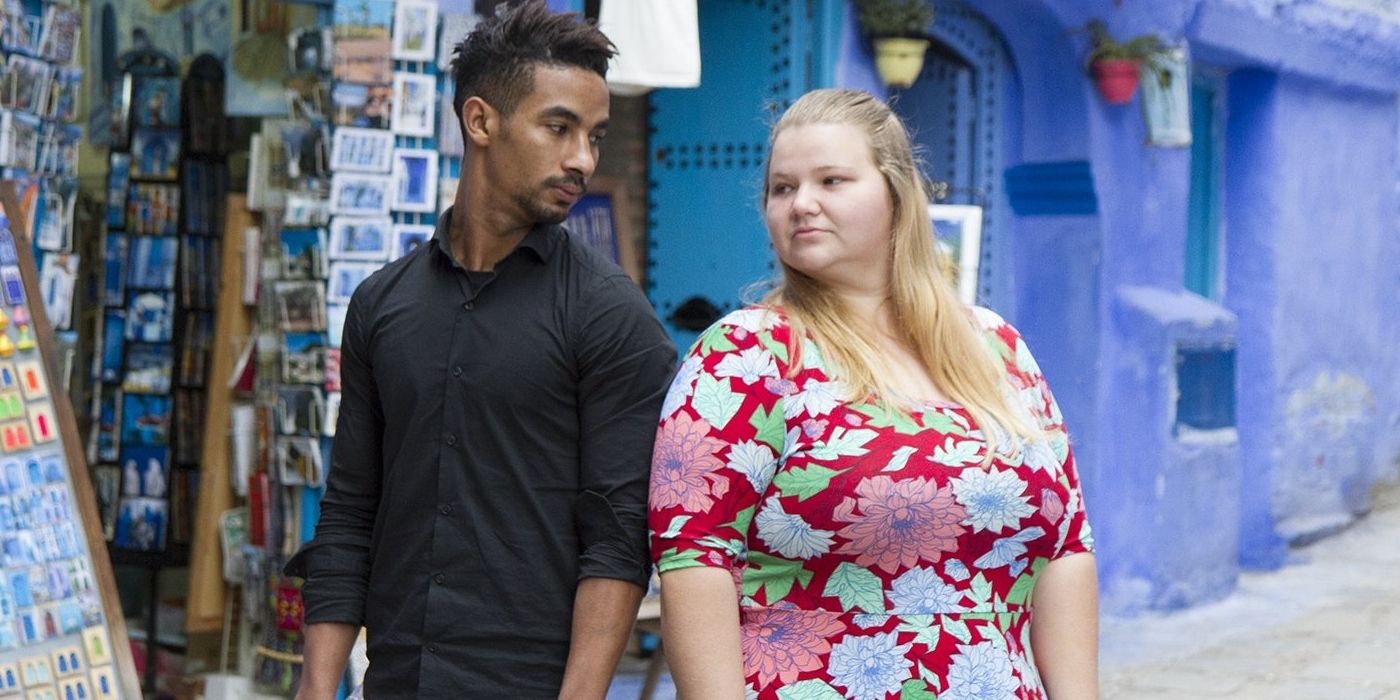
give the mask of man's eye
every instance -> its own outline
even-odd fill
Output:
[[[547,127],[552,133],[557,134],[561,134],[565,133],[566,129],[565,125],[557,124],[548,124]]]

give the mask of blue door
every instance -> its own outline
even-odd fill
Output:
[[[648,289],[651,300],[682,352],[717,315],[741,306],[744,287],[775,275],[775,265],[758,207],[769,123],[811,84],[808,4],[779,0],[704,0],[699,5],[703,84],[695,89],[658,89],[651,98],[648,210],[649,254]]]
[[[1011,318],[1014,314],[1009,242],[1004,233],[1009,230],[1010,206],[1002,189],[1003,153],[1010,121],[1003,116],[1014,113],[1013,72],[1008,51],[994,26],[962,1],[940,0],[930,34],[933,40],[919,79],[908,89],[891,91],[891,104],[908,126],[926,162],[926,174],[934,181],[935,199],[941,203],[975,205],[984,208],[978,280],[978,304],[988,305]]]

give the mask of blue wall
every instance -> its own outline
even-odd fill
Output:
[[[973,5],[1000,30],[1017,74],[1013,114],[1004,114],[1007,165],[1086,161],[1093,174],[1097,207],[1090,214],[1016,216],[1011,255],[1000,272],[1014,276],[1014,315],[1056,391],[1077,445],[1099,542],[1105,606],[1117,611],[1184,606],[1223,596],[1231,590],[1240,567],[1273,567],[1286,560],[1286,543],[1323,535],[1367,509],[1367,491],[1381,478],[1394,478],[1400,440],[1400,203],[1397,199],[1397,89],[1400,79],[1400,17],[1381,20],[1306,3],[1287,5],[1201,0],[1117,4],[1111,0],[983,0]],[[1224,298],[1219,305],[1183,290],[1191,150],[1148,146],[1139,106],[1106,106],[1082,73],[1083,37],[1066,31],[1100,17],[1119,38],[1147,32],[1185,41],[1195,65],[1225,72],[1222,216]],[[1177,351],[1200,347],[1233,350],[1237,428],[1199,431],[1177,427]],[[880,90],[851,14],[847,12],[834,73],[838,85]]]

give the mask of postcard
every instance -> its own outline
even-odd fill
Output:
[[[438,109],[435,78],[430,75],[414,73],[396,72],[393,77],[393,103],[391,107],[391,128],[395,133],[411,136],[430,137],[434,135],[435,121]]]

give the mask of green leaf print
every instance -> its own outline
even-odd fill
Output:
[[[884,405],[867,403],[849,405],[850,410],[860,413],[868,417],[866,425],[876,428],[892,428],[896,433],[913,435],[924,430],[911,416],[903,412],[894,410]]]
[[[849,562],[842,562],[831,574],[822,595],[838,598],[846,611],[857,608],[871,613],[884,611],[884,598],[883,587],[878,577],[870,570]]]
[[[935,448],[930,460],[938,464],[953,467],[961,467],[979,463],[983,459],[978,453],[983,444],[977,441],[969,440],[956,441],[954,437],[949,436],[945,441],[943,445]]]
[[[897,631],[915,634],[913,643],[925,645],[931,650],[937,646],[941,632],[941,626],[935,622],[937,615],[906,615],[901,618],[903,620],[899,626]]]
[[[777,695],[780,700],[845,700],[845,696],[826,682],[818,679],[809,679],[779,689]]]
[[[683,568],[696,565],[695,561],[705,553],[701,550],[691,549],[681,552],[678,547],[673,547],[664,551],[659,560],[658,568],[663,571],[675,568]]]
[[[766,603],[771,605],[784,598],[796,582],[804,587],[809,584],[813,576],[813,572],[804,568],[802,562],[783,559],[760,552],[750,551],[747,560],[747,568],[743,577],[743,594],[751,596],[761,589],[765,590]]]
[[[771,411],[765,411],[764,406],[758,405],[751,415],[749,421],[756,431],[755,440],[771,447],[777,455],[782,455],[784,451],[785,423],[781,406],[776,404]]]
[[[1028,568],[1014,582],[1007,595],[1006,602],[1012,605],[1024,605],[1029,601],[1039,575],[1050,559],[1043,557],[1038,557],[1033,560]]]
[[[744,551],[745,545],[744,540],[740,539],[725,539],[713,535],[709,535],[696,541],[697,543],[714,549],[718,549],[724,552],[731,557],[737,557],[740,553]]]
[[[992,587],[981,571],[970,581],[970,591],[966,594],[972,603],[974,608],[982,608],[987,605],[992,593]]]
[[[962,619],[948,619],[943,622],[943,629],[965,644],[970,643],[972,638],[972,634],[966,622]]]
[[[941,433],[957,436],[967,436],[967,429],[954,421],[949,412],[939,409],[923,413],[922,421],[926,427]]]
[[[723,324],[715,324],[707,330],[698,342],[702,356],[715,352],[729,352],[739,349],[728,337],[728,333],[732,328]]]
[[[937,694],[928,690],[928,685],[924,680],[918,679],[909,679],[902,684],[899,700],[937,700]]]
[[[672,538],[679,535],[682,527],[693,516],[689,515],[678,515],[673,518],[665,531],[658,536],[661,538]]]
[[[826,461],[845,456],[864,456],[868,451],[864,446],[879,434],[874,430],[862,429],[848,430],[843,427],[836,427],[826,442],[818,444],[807,453],[812,459]]]
[[[835,470],[813,464],[806,467],[780,471],[773,479],[773,483],[784,496],[797,495],[800,502],[827,488],[831,479],[846,470]]]
[[[692,401],[692,406],[701,417],[715,429],[723,430],[738,411],[743,402],[743,397],[729,389],[730,378],[719,378],[706,374],[700,374]]]
[[[746,535],[750,524],[755,513],[755,506],[751,505],[738,512],[733,520],[720,526],[724,528],[732,528],[738,533],[742,535]]]
[[[771,352],[780,363],[788,363],[788,350],[786,344],[776,340],[769,331],[764,331],[757,334],[760,344]]]

